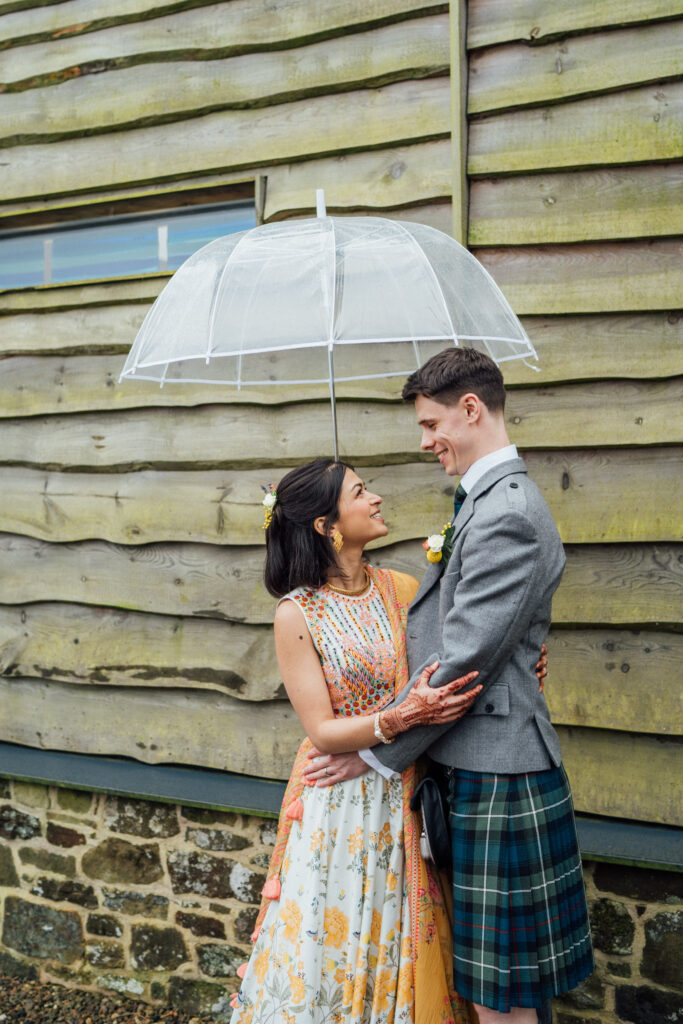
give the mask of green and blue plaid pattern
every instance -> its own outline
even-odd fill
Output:
[[[484,774],[454,769],[451,773],[449,796],[454,872],[454,985],[460,996],[503,1013],[514,1007],[541,1007],[545,1000],[572,989],[592,972],[594,966],[589,922],[570,789],[562,766],[547,771],[515,775]]]

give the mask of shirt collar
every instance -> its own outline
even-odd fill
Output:
[[[504,462],[517,458],[518,454],[516,446],[512,444],[487,454],[475,461],[463,475],[460,481],[461,486],[468,493],[481,477],[492,468]]]

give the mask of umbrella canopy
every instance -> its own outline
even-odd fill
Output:
[[[406,375],[448,344],[479,347],[499,363],[514,359],[537,358],[530,340],[493,279],[472,254],[447,235],[426,225],[369,217],[322,217],[273,223],[217,239],[196,252],[174,274],[146,316],[123,368],[121,378],[230,385],[240,388],[264,384],[328,383],[334,398],[334,382]],[[285,358],[272,358],[286,350],[292,353]]]

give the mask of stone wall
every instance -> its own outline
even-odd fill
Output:
[[[229,997],[239,985],[235,971],[246,958],[276,827],[272,820],[169,804],[0,780],[0,973],[20,973],[83,988],[107,989],[196,1013],[210,1013],[218,1020],[230,1019]]]
[[[275,835],[275,822],[263,818],[0,780],[0,973],[19,973],[82,988],[107,989],[192,1012],[212,1014],[216,1020],[230,1020],[229,996],[239,985],[234,972],[248,954],[258,901]],[[620,1019],[640,1024],[675,1024],[683,1019],[683,875],[597,863],[585,866],[598,969],[588,982],[555,1004],[555,1024],[612,1024]]]
[[[600,1024],[622,1020],[643,1024],[675,1024],[683,1019],[683,873],[633,868],[607,863],[585,863],[584,867],[597,968],[590,980],[562,999],[555,1000],[555,1024]]]

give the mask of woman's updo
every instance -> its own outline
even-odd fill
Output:
[[[328,533],[339,514],[339,500],[345,473],[352,466],[332,459],[317,459],[287,473],[277,485],[277,499],[270,524],[266,531],[266,561],[264,575],[265,586],[273,596],[280,597],[299,586],[320,587],[326,582],[329,568],[338,568],[334,549]],[[313,524],[318,517],[325,517],[326,536],[316,532]]]

